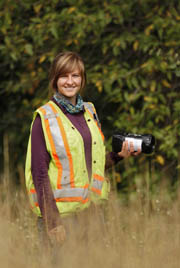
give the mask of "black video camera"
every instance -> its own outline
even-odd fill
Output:
[[[128,133],[116,133],[118,134],[114,134],[112,138],[112,150],[117,153],[121,151],[123,142],[127,140],[128,141],[128,145],[130,146],[130,142],[132,142],[134,147],[134,151],[137,151],[139,147],[140,148],[142,153],[149,154],[150,154],[154,151],[155,147],[155,138],[153,135],[149,134],[140,135],[136,134]]]

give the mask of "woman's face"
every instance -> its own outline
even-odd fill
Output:
[[[65,73],[67,74],[60,75],[57,81],[57,91],[65,97],[74,105],[76,104],[76,96],[80,89],[81,89],[81,85],[82,79],[81,75],[77,67],[73,72]]]

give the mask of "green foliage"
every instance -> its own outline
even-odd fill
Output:
[[[127,131],[139,133],[153,133],[157,139],[156,154],[153,158],[153,162],[163,166],[178,158],[180,130],[180,103],[179,99],[180,65],[179,45],[180,27],[180,3],[175,0],[170,1],[140,0],[109,0],[100,1],[96,0],[88,1],[77,0],[19,1],[6,0],[0,2],[0,59],[1,83],[0,88],[2,116],[0,120],[1,132],[8,131],[14,148],[16,161],[24,161],[25,154],[32,113],[39,105],[47,99],[48,93],[48,70],[55,55],[62,50],[73,50],[79,52],[85,61],[87,70],[88,84],[83,97],[95,102],[102,124],[104,132],[107,138],[108,149],[110,149],[110,137],[115,129],[123,129]]]

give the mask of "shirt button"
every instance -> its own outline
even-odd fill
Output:
[[[96,162],[94,159],[93,163],[95,164]]]
[[[90,119],[86,120],[89,122],[92,120]]]
[[[72,129],[76,129],[73,127],[72,125]]]
[[[96,141],[94,141],[94,145],[96,145]]]
[[[87,173],[85,172],[87,171],[83,170],[84,173]]]

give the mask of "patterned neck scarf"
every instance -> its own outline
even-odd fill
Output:
[[[61,94],[58,92],[56,92],[53,97],[57,102],[59,104],[63,106],[68,112],[72,114],[79,113],[79,112],[84,110],[84,106],[83,101],[80,95],[78,93],[77,98],[77,102],[75,106],[70,102]]]

